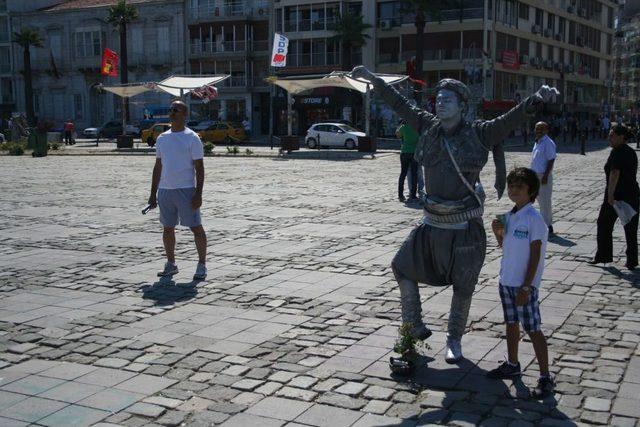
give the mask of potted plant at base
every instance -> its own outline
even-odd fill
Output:
[[[415,359],[418,354],[417,349],[418,346],[426,346],[426,344],[411,335],[411,324],[407,323],[403,323],[399,328],[399,337],[396,342],[393,349],[396,353],[401,354],[399,358],[390,357],[389,366],[392,372],[399,375],[410,375],[416,367],[412,359]]]

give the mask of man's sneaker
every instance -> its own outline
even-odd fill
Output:
[[[514,366],[505,360],[499,367],[490,371],[486,374],[488,378],[497,379],[508,379],[522,375],[520,363],[518,361]]]
[[[170,276],[174,275],[178,273],[178,268],[176,264],[170,262],[166,262],[163,271],[159,271],[157,274],[158,277],[163,277]]]
[[[445,361],[450,364],[456,363],[463,358],[461,346],[461,339],[448,338],[445,350]]]
[[[202,263],[198,263],[195,274],[194,273],[193,280],[203,280],[205,279],[207,275],[207,271],[206,264]]]
[[[536,399],[543,399],[553,394],[554,389],[555,387],[555,383],[553,379],[549,376],[550,377],[539,377],[537,385],[532,392],[532,396]]]

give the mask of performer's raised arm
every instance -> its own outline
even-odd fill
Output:
[[[374,87],[376,94],[395,112],[401,117],[406,120],[407,124],[419,134],[420,134],[435,120],[435,116],[413,105],[410,100],[398,92],[397,90],[363,66],[356,66],[351,73],[352,77],[356,79],[369,81]]]
[[[494,119],[480,123],[477,128],[479,133],[480,138],[486,146],[490,149],[495,145],[502,142],[511,132],[519,128],[525,121],[528,115],[534,114],[538,106],[544,103],[553,102],[560,93],[556,88],[543,85],[537,92],[523,100],[523,101],[506,113]]]

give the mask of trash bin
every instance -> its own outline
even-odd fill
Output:
[[[117,148],[133,148],[133,138],[132,136],[124,135],[119,135],[121,136],[117,136]]]
[[[358,152],[375,153],[377,150],[377,146],[375,138],[374,138],[366,136],[364,137],[358,137]]]
[[[27,142],[27,147],[33,150],[32,157],[42,157],[47,156],[48,149],[47,134],[38,131],[33,129],[28,137]]]
[[[282,136],[281,139],[281,149],[284,151],[290,152],[295,150],[299,150],[300,149],[299,138],[298,136]]]

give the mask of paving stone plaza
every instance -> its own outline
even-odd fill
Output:
[[[425,322],[434,330],[418,370],[409,378],[392,378],[387,364],[400,322],[399,294],[389,264],[399,246],[421,216],[420,210],[396,202],[399,161],[395,154],[369,159],[206,158],[203,222],[208,234],[208,279],[200,284],[190,282],[198,259],[189,230],[178,230],[177,260],[181,272],[171,280],[156,280],[163,263],[162,234],[157,210],[143,217],[154,159],[151,155],[0,157],[0,375],[0,426],[157,426],[324,426],[328,427],[405,426],[436,424],[501,426],[552,425],[640,425],[640,290],[640,276],[624,270],[624,259],[605,268],[586,265],[595,252],[595,223],[605,187],[603,168],[609,148],[583,155],[561,152],[554,170],[554,227],[559,237],[549,242],[541,294],[543,329],[549,340],[551,367],[557,382],[555,398],[539,402],[527,397],[539,374],[530,342],[523,341],[519,359],[526,369],[521,381],[486,380],[485,372],[497,366],[507,352],[497,281],[501,251],[489,235],[486,261],[473,300],[468,333],[463,338],[464,361],[457,366],[444,363],[445,329],[452,289],[422,287]],[[494,215],[512,208],[507,198],[496,201],[491,161],[482,176],[489,196],[484,218],[487,229]],[[529,164],[529,153],[507,153],[507,167]],[[614,234],[614,254],[623,255],[624,241],[619,223]]]

